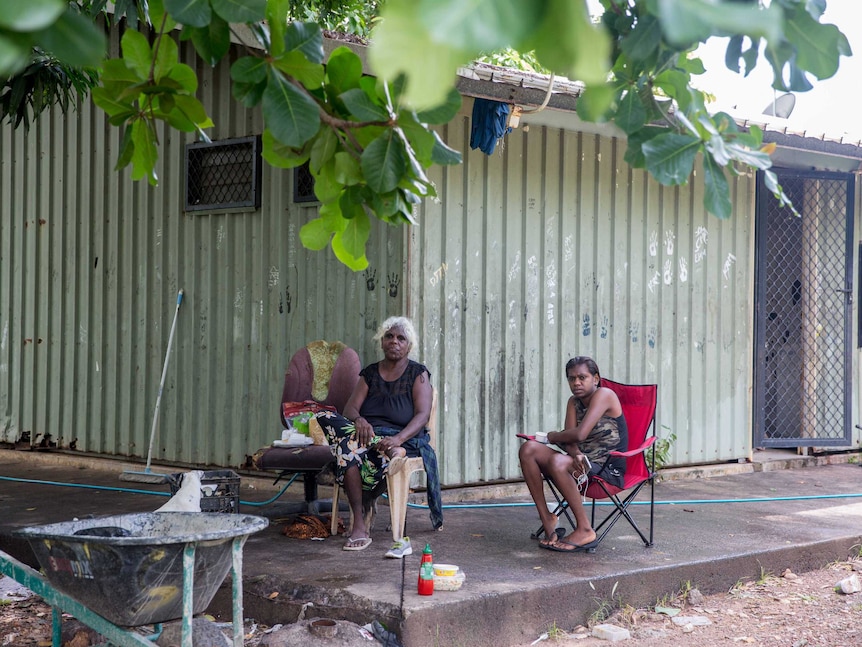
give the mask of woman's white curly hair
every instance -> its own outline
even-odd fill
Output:
[[[373,338],[377,342],[381,341],[386,332],[394,328],[399,328],[404,334],[409,344],[409,349],[408,356],[413,357],[418,345],[418,338],[412,321],[406,317],[402,316],[391,316],[382,322]]]

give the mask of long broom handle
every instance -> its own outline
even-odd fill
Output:
[[[183,297],[183,291],[181,288],[178,293],[175,313],[169,335],[164,364],[159,386],[157,398],[155,406],[145,471],[149,471],[150,467],[154,441],[159,419],[160,403],[168,369],[169,360],[179,312]]]

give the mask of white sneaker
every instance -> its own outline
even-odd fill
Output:
[[[409,537],[405,536],[395,542],[389,550],[385,553],[385,557],[389,558],[400,559],[407,555],[412,555],[412,546]]]

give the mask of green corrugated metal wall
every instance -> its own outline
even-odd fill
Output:
[[[316,211],[292,202],[292,173],[264,165],[262,207],[259,211],[189,214],[182,211],[184,135],[161,132],[160,187],[131,182],[128,171],[114,172],[120,135],[88,101],[78,112],[46,114],[27,134],[3,124],[0,134],[0,440],[17,441],[24,433],[49,434],[64,447],[74,441],[80,451],[145,457],[153,414],[178,288],[185,291],[160,411],[160,434],[153,458],[202,465],[238,466],[251,453],[281,434],[278,413],[284,373],[292,351],[315,339],[339,339],[358,349],[363,361],[377,359],[380,350],[370,340],[380,320],[404,311],[404,230],[376,226],[369,245],[370,272],[356,274],[343,267],[330,252],[309,253],[298,243],[298,230]],[[200,65],[201,97],[217,123],[211,138],[222,139],[261,133],[260,117],[230,98],[228,64],[214,70]],[[388,276],[398,277],[399,287],[390,295]],[[187,43],[180,48],[188,61]]]
[[[297,242],[298,229],[315,211],[292,203],[292,174],[265,166],[261,211],[188,215],[182,212],[184,138],[164,132],[158,190],[113,171],[119,136],[89,104],[68,117],[54,113],[25,134],[0,126],[0,437],[11,442],[27,431],[98,453],[144,456],[178,287],[186,291],[162,407],[157,459],[233,467],[278,433],[277,410],[283,372],[292,351],[314,338],[340,339],[357,348],[364,363],[380,356],[370,337],[381,318],[407,310],[420,330],[421,353],[440,395],[438,447],[445,485],[519,478],[515,432],[559,428],[568,391],[562,377],[565,360],[576,353],[593,355],[606,375],[622,381],[659,383],[659,435],[676,434],[669,463],[686,464],[746,458],[751,451],[751,394],[754,177],[730,178],[735,215],[725,222],[703,212],[701,177],[682,187],[665,188],[623,163],[624,140],[536,123],[510,133],[492,157],[469,149],[469,99],[461,115],[443,130],[444,140],[465,153],[465,164],[432,171],[440,198],[423,204],[418,228],[376,227],[369,249],[370,272],[351,274],[327,252],[307,253]],[[259,133],[259,118],[229,98],[228,66],[201,68],[201,96],[217,119],[214,140]]]
[[[412,312],[421,326],[424,354],[440,394],[440,440],[445,483],[463,483],[519,478],[517,432],[560,428],[568,391],[563,372],[566,359],[575,355],[592,355],[605,375],[624,382],[660,384],[659,435],[677,434],[670,462],[684,464],[746,457],[751,447],[750,398],[753,311],[752,274],[754,177],[745,175],[730,179],[735,216],[725,222],[703,212],[701,177],[682,187],[665,188],[623,163],[626,142],[615,138],[534,125],[511,132],[492,156],[469,151],[462,166],[451,167],[435,175],[440,201],[426,202],[411,240]],[[470,121],[467,101],[463,114],[446,128],[445,141],[468,152]]]

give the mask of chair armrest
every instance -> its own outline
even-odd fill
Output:
[[[609,452],[610,456],[619,457],[631,457],[644,452],[652,446],[656,442],[657,438],[656,436],[650,436],[638,447],[625,452],[613,451]]]

